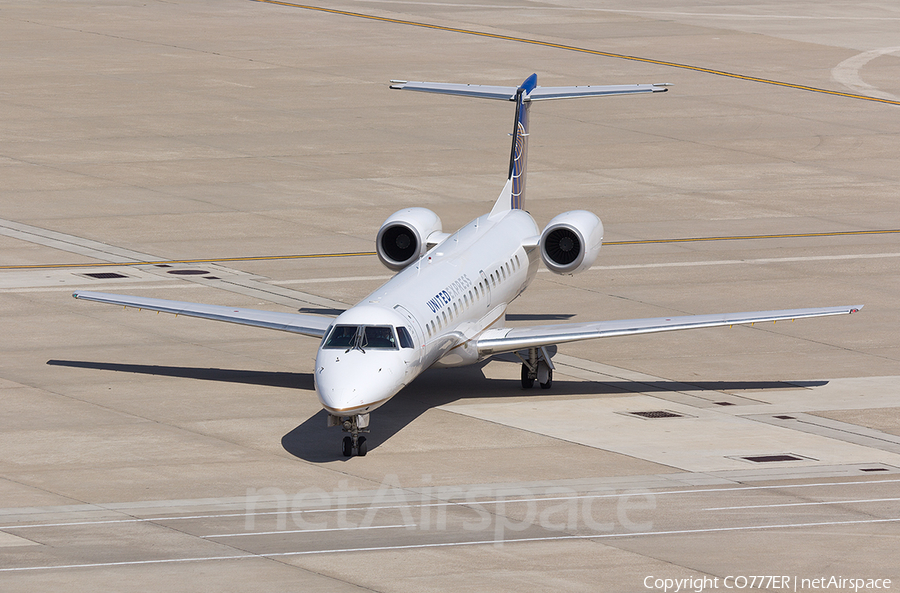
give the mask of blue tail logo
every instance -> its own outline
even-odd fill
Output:
[[[527,149],[530,101],[526,101],[528,94],[537,87],[537,74],[532,74],[516,90],[516,94],[512,99],[516,101],[516,113],[514,125],[509,172],[509,179],[512,183],[510,202],[510,209],[524,209],[524,204],[526,173]]]

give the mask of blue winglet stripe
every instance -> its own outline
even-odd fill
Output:
[[[519,88],[523,90],[526,95],[532,92],[537,86],[537,77],[536,73],[533,73],[521,84]]]

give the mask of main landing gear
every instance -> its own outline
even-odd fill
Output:
[[[544,347],[529,349],[527,359],[517,352],[516,355],[523,363],[521,369],[521,381],[523,389],[531,389],[537,379],[542,389],[549,389],[552,385],[552,375],[554,367],[550,358]]]
[[[368,450],[366,438],[359,433],[368,432],[367,428],[369,423],[369,414],[356,415],[347,417],[342,417],[329,414],[327,422],[328,427],[340,425],[343,432],[347,432],[351,434],[343,438],[342,444],[342,454],[346,457],[351,457],[355,449],[357,456],[365,456]]]

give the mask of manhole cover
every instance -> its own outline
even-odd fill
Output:
[[[166,273],[176,275],[202,275],[209,274],[209,271],[194,269],[178,269],[174,270],[171,270]]]

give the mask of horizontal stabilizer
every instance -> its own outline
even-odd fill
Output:
[[[615,85],[595,86],[547,87],[537,87],[524,99],[534,101],[541,100],[571,98],[594,96],[606,96],[660,92],[666,92],[668,84],[660,84]]]
[[[410,90],[442,94],[448,94],[514,101],[518,87],[491,86],[479,85],[445,83],[423,82],[391,81],[391,89],[400,90]]]
[[[523,96],[523,101],[529,101],[597,96],[606,96],[660,92],[666,92],[668,83],[661,84],[609,85],[570,86],[566,87],[542,87],[538,86]],[[517,92],[521,87],[495,86],[426,82],[392,81],[391,88],[399,90],[408,90],[502,100],[515,101]]]
[[[333,320],[332,318],[313,315],[308,315],[202,304],[161,299],[85,291],[77,291],[72,295],[78,299],[174,314],[291,332],[321,338]]]

